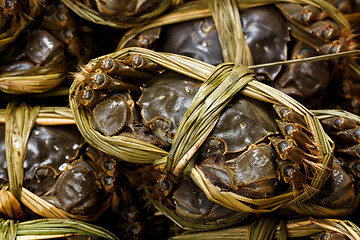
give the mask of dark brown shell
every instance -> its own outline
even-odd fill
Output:
[[[272,196],[274,192],[276,184],[277,174],[275,163],[275,157],[274,152],[268,145],[262,145],[256,146],[252,147],[235,158],[226,161],[219,156],[220,160],[216,160],[212,157],[200,163],[199,168],[205,173],[206,177],[210,179],[212,183],[223,189],[230,189],[245,196],[255,198]]]
[[[290,40],[287,25],[280,13],[273,7],[268,6],[264,7],[257,7],[248,9],[241,11],[242,28],[254,60],[254,64],[268,63],[271,62],[283,61],[287,59],[287,44]],[[281,66],[261,68],[256,69],[257,74],[267,75],[268,79],[274,80],[277,75],[281,70]]]
[[[355,199],[355,193],[353,181],[354,181],[353,177],[349,174],[345,172],[341,165],[334,161],[334,165],[332,170],[331,175],[324,186],[315,197],[315,198],[321,205],[326,206],[332,208],[347,208],[352,209],[354,205]]]
[[[141,111],[145,124],[149,125],[151,129],[155,130],[160,138],[171,141],[183,116],[190,105],[200,85],[200,82],[172,72],[159,75],[149,82],[143,89],[143,93],[138,103],[142,109]],[[239,95],[232,100],[224,110],[220,118],[213,131],[209,137],[209,141],[219,141],[223,143],[223,148],[222,152],[237,152],[245,150],[249,145],[257,143],[269,135],[278,133],[273,109],[271,105],[263,102]]]
[[[256,7],[240,11],[243,32],[250,49],[255,64],[267,63],[272,62],[287,60],[287,44],[290,39],[286,23],[280,13],[273,7],[265,6],[267,7]],[[221,47],[218,39],[218,35],[213,20],[210,18],[196,20],[179,23],[163,27],[162,33],[158,49],[162,51],[180,54],[191,57],[215,65],[220,64],[223,60]],[[276,67],[260,68],[255,70],[257,74],[267,75],[267,78],[273,80],[281,70],[281,65]]]
[[[143,88],[143,93],[137,103],[142,109],[141,112],[144,124],[148,126],[155,131],[155,133],[160,139],[165,140],[171,143],[172,139],[183,116],[190,105],[202,82],[200,82],[185,76],[174,72],[169,71],[155,77]]]
[[[31,133],[28,144],[28,148],[24,163],[24,179],[31,179],[37,169],[41,166],[49,166],[59,173],[63,170],[69,160],[75,156],[80,145],[85,141],[75,126],[35,126]],[[4,135],[5,131],[4,124],[0,128],[0,179],[7,179]]]
[[[221,48],[213,20],[210,18],[201,19],[192,21],[188,21],[163,27],[160,38],[159,46],[159,51],[175,53],[187,56],[215,65],[220,64],[223,60]]]
[[[48,192],[41,197],[50,202],[64,210],[70,213],[83,215],[88,214],[92,214],[99,206],[100,197],[99,190],[99,182],[97,185],[96,177],[93,171],[87,163],[82,161],[83,160],[79,160],[73,164],[70,169],[61,173],[61,174],[52,188],[48,190]]]
[[[93,116],[95,121],[101,132],[105,135],[110,136],[115,134],[122,129],[126,127],[130,127],[133,128],[133,115],[132,110],[128,104],[124,96],[115,95],[111,97],[104,100],[98,104],[96,106],[93,110]]]
[[[178,186],[173,195],[173,199],[175,200],[176,208],[177,213],[184,219],[191,222],[196,223],[205,223],[210,221],[214,221],[226,218],[236,214],[236,211],[226,208],[220,205],[209,200],[203,191],[192,181],[188,179],[184,179]]]
[[[64,51],[62,48],[64,44],[47,31],[43,30],[34,30],[31,35],[26,46],[26,52],[30,59],[35,63],[40,66],[46,63],[48,64],[51,63],[62,63],[65,59]]]
[[[221,115],[219,120],[210,136],[214,138],[221,139],[226,142],[225,152],[239,152],[245,150],[249,145],[257,143],[269,135],[278,133],[274,113],[271,105],[242,95],[239,95],[228,104]]]
[[[145,0],[140,1],[128,0],[104,0],[102,1],[96,1],[95,0],[98,11],[104,15],[112,16],[112,17],[121,19],[125,18],[125,19],[148,11],[153,10],[160,5],[162,1],[160,0]]]
[[[286,65],[276,81],[272,82],[271,85],[277,89],[285,93],[308,106],[314,105],[325,90],[329,83],[331,78],[331,71],[329,68],[329,63],[325,61],[320,61],[316,62],[307,62],[296,64]],[[307,45],[299,42],[293,47],[293,53],[291,53],[291,59],[297,59],[300,57],[311,57],[319,55],[314,49]]]

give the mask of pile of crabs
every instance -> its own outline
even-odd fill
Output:
[[[287,220],[337,218],[353,220],[349,235],[333,227],[306,233],[303,239],[359,239],[360,235],[357,216],[360,199],[360,117],[356,115],[360,112],[360,63],[358,59],[359,29],[352,25],[359,20],[360,6],[359,1],[311,1],[262,3],[256,4],[238,1],[71,1],[32,1],[5,1],[0,4],[0,50],[4,57],[0,61],[0,84],[2,103],[0,134],[0,218],[26,221],[41,218],[70,218],[92,223],[110,231],[120,239],[163,239],[180,236],[193,232],[205,232],[249,225],[269,216]],[[57,105],[53,112],[61,115],[67,108],[66,121],[41,121],[41,117],[53,116],[44,109],[35,107],[39,102],[44,106]],[[13,108],[24,106],[13,104],[13,100],[27,102],[36,113],[34,118]],[[43,77],[56,82],[41,89],[43,82],[21,85],[21,78],[37,81]],[[13,177],[11,169],[19,157],[23,168]],[[4,202],[1,197],[10,190],[16,204]],[[62,236],[66,239],[97,239],[96,236],[75,236]],[[232,20],[226,19],[229,9],[236,11]],[[14,178],[22,179],[14,188]],[[229,25],[222,25],[221,19]]]

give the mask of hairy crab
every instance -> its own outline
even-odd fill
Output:
[[[96,218],[111,205],[111,196],[115,194],[114,177],[115,171],[114,166],[116,162],[115,160],[86,145],[82,137],[74,126],[35,126],[31,133],[23,166],[24,172],[24,182],[23,186],[36,195],[69,214],[83,218]],[[1,137],[1,183],[2,187],[8,186],[8,179],[7,164],[5,156],[5,143],[4,139],[5,131],[3,124],[0,129]]]
[[[3,51],[7,46],[18,38],[22,30],[31,22],[32,18],[35,18],[40,12],[43,6],[43,2],[38,0],[28,0],[24,1],[14,0],[4,0],[0,2],[0,33],[1,31],[0,40],[0,51]]]
[[[78,15],[83,18],[94,23],[109,26],[115,28],[128,28],[137,26],[145,22],[149,19],[153,18],[162,14],[165,12],[174,4],[172,0],[145,0],[140,1],[118,0],[83,0],[79,1],[71,0],[64,0],[63,2]]]
[[[195,167],[186,171],[186,166],[180,162],[174,168],[166,166],[176,154],[176,149],[180,149],[178,135],[182,133],[179,128],[184,122],[185,117],[189,118],[189,110],[207,86],[192,77],[177,73],[174,69],[168,70],[153,59],[164,57],[174,61],[182,56],[169,54],[165,56],[149,50],[134,48],[114,53],[116,57],[106,56],[95,60],[84,66],[82,72],[77,74],[70,95],[71,107],[80,130],[88,142],[95,147],[122,160],[135,163],[152,163],[159,174],[159,179],[152,183],[153,189],[148,188],[149,195],[157,207],[183,228],[198,229],[212,226],[213,228],[226,226],[218,223],[223,219],[226,224],[233,224],[247,216],[251,212],[272,212],[261,202],[265,199],[269,203],[276,200],[278,194],[285,194],[289,202],[294,196],[302,196],[300,202],[305,201],[316,193],[311,186],[321,189],[324,181],[329,175],[328,167],[331,162],[331,152],[323,153],[331,150],[324,138],[325,147],[319,144],[310,120],[301,115],[299,111],[280,103],[275,105],[240,94],[236,94],[223,110],[199,145],[188,146],[189,152],[195,147],[195,154],[189,159]],[[238,206],[225,203],[215,197],[216,193],[205,192],[201,180],[212,185],[211,189],[229,194],[234,194],[247,202]],[[186,172],[196,179],[196,185],[187,187],[185,180]],[[199,187],[204,193],[199,192],[199,201],[186,191],[191,188],[195,190]],[[183,57],[187,65],[200,64],[198,61]],[[215,210],[225,207],[230,209],[226,210]],[[287,205],[285,200],[279,205]],[[120,149],[115,152],[111,148]],[[107,119],[104,125],[102,119]],[[143,131],[137,131],[136,126]]]
[[[81,106],[85,108],[90,114],[92,127],[107,136],[119,135],[123,136],[136,138],[164,148],[168,148],[169,144],[156,138],[152,135],[147,127],[142,124],[137,112],[133,98],[141,92],[140,87],[142,83],[152,77],[161,68],[147,61],[147,59],[136,56],[136,57],[126,59],[125,61],[117,61],[110,58],[102,59],[94,69],[85,76],[81,76],[86,84],[78,96]]]
[[[311,179],[309,172],[313,172],[316,165],[322,161],[313,137],[310,130],[306,126],[305,119],[291,109],[283,106],[275,105],[274,108],[269,104],[243,96],[237,96],[227,105],[213,130],[204,142],[199,151],[196,161],[198,169],[203,173],[206,178],[223,191],[231,191],[240,195],[254,199],[274,197],[277,193],[291,191],[295,192],[304,190],[310,185]],[[146,83],[138,103],[142,110],[141,114],[146,125],[152,129],[158,137],[171,143],[180,122],[199,87],[193,79],[171,72],[165,72]],[[179,213],[183,215],[184,204],[177,203],[176,208]],[[178,197],[182,182],[179,189],[172,194],[175,202],[179,201]],[[186,208],[200,208],[190,201]],[[349,196],[350,201],[354,200]]]
[[[139,15],[152,10],[160,5],[162,1],[161,0],[133,1],[126,1],[112,0],[108,1],[96,0],[92,2],[85,1],[87,2],[85,3],[89,5],[87,6],[93,7],[93,5],[96,5],[97,10],[102,14],[117,18],[127,17]]]
[[[29,26],[22,31],[21,37],[8,46],[2,53],[4,57],[0,60],[0,67],[1,89],[6,92],[17,93],[25,93],[29,88],[29,92],[43,92],[51,89],[62,83],[71,67],[71,63],[80,63],[88,53],[89,49],[85,49],[90,45],[86,42],[87,34],[82,31],[79,24],[72,13],[60,2],[54,2],[44,7],[43,5],[41,13]],[[38,87],[34,89],[27,86],[22,88],[21,85],[32,79],[35,75],[45,75],[50,79],[45,83],[40,82]],[[19,82],[19,88],[13,82],[19,81],[19,76],[23,76],[22,82]]]
[[[341,112],[335,110],[335,112],[330,111],[327,113],[324,111],[315,112],[318,116],[324,128],[329,135],[335,142],[334,159],[332,174],[325,184],[324,189],[319,192],[315,198],[322,206],[337,209],[345,209],[344,214],[355,210],[359,203],[358,197],[359,179],[359,139],[360,127],[358,117],[345,112]]]
[[[356,48],[356,43],[348,22],[342,16],[335,18],[333,9],[328,12],[317,5],[288,3],[276,3],[278,4],[247,8],[238,10],[241,20],[241,29],[247,43],[245,47],[247,55],[248,64],[261,65],[266,63],[314,57],[321,55],[338,53]],[[224,55],[228,47],[222,38],[219,39],[218,34],[217,28],[221,26],[211,18],[201,18],[188,21],[171,21],[172,25],[160,20],[142,28],[143,32],[133,30],[128,32],[119,43],[118,49],[122,47],[142,46],[133,39],[156,39],[153,35],[146,35],[151,29],[162,28],[158,38],[158,43],[155,48],[157,50],[185,55],[216,65],[224,61],[234,61],[234,59],[229,59]],[[341,85],[345,79],[350,81],[353,86],[359,80],[350,79],[345,76],[337,76],[338,80],[333,80],[335,72],[342,73],[344,68],[348,73],[356,71],[350,66],[355,64],[354,59],[344,58],[337,60],[303,62],[284,66],[278,65],[271,67],[264,66],[254,67],[257,79],[282,91],[309,107],[318,106],[325,92]],[[354,86],[347,96],[343,93],[335,93],[345,98],[342,104],[347,109],[351,108],[356,112],[357,104],[354,102],[358,97]],[[168,13],[169,18],[177,14]],[[212,13],[214,20],[217,12]],[[331,10],[332,5],[325,8]],[[240,45],[239,41],[233,44]],[[234,36],[238,39],[242,36]],[[349,101],[353,101],[351,107]],[[326,97],[323,102],[327,102]]]

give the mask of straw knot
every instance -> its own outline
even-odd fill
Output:
[[[231,63],[224,63],[217,66],[202,85],[194,98],[192,103],[183,118],[173,140],[173,144],[168,156],[166,164],[166,172],[171,173],[175,176],[179,176],[185,168],[189,171],[192,167],[195,161],[194,156],[197,151],[215,126],[220,116],[222,111],[234,96],[245,86],[254,79],[254,73],[245,66],[241,65],[235,65]]]
[[[15,102],[10,102],[7,106],[5,117],[5,140],[7,168],[8,172],[9,180],[9,190],[14,194],[17,199],[20,199],[22,183],[23,183],[23,163],[26,153],[27,149],[27,145],[30,135],[31,130],[33,127],[40,108],[39,106],[34,108],[29,107],[25,104],[19,104]]]

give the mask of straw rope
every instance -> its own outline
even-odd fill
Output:
[[[280,91],[259,82],[250,77],[246,80],[240,80],[250,72],[243,67],[229,64],[223,64],[217,68],[193,59],[174,54],[160,53],[140,48],[126,48],[107,56],[119,60],[132,55],[140,55],[162,66],[185,75],[193,77],[205,82],[199,92],[199,99],[195,98],[187,113],[180,124],[179,129],[175,136],[173,146],[169,153],[163,152],[160,156],[155,154],[157,147],[148,145],[146,150],[140,147],[142,143],[132,138],[130,142],[118,136],[103,136],[91,127],[89,115],[78,101],[78,95],[84,87],[84,74],[92,70],[99,60],[105,57],[100,57],[91,61],[84,68],[83,72],[77,76],[70,90],[70,104],[76,124],[86,140],[96,148],[127,161],[141,163],[153,162],[156,168],[166,173],[180,176],[183,169],[189,167],[188,171],[194,181],[205,193],[209,199],[229,208],[242,212],[270,212],[282,207],[287,207],[304,202],[309,199],[321,188],[328,177],[332,159],[333,143],[325,133],[319,122],[312,113],[299,103]],[[212,126],[221,110],[211,110],[206,116],[206,121],[202,122],[192,118],[192,114],[199,116],[195,113],[208,113],[207,110],[196,110],[199,105],[212,106],[214,99],[221,99],[221,93],[229,99],[238,91],[243,94],[262,101],[287,106],[302,115],[308,124],[308,129],[313,133],[320,158],[319,167],[314,174],[310,187],[302,190],[297,193],[286,193],[271,198],[255,199],[248,198],[231,192],[224,192],[210,182],[196,165],[192,168],[194,161],[191,157],[208,133],[208,127]],[[222,91],[225,84],[235,83],[233,92]],[[222,107],[229,101],[225,99],[213,104]],[[151,156],[148,161],[143,161],[143,155]],[[215,84],[209,88],[212,79]],[[129,158],[129,152],[135,155]],[[215,94],[211,96],[213,89]],[[204,117],[200,114],[200,118]]]
[[[32,240],[45,239],[64,238],[74,236],[84,236],[96,238],[118,240],[116,236],[107,230],[92,224],[87,223],[72,219],[41,219],[22,222],[18,222],[10,219],[6,220],[0,218],[0,239],[7,240]]]
[[[162,14],[166,11],[171,7],[179,4],[183,1],[175,0],[166,0],[161,3],[157,8],[152,11],[148,13],[143,13],[136,16],[129,17],[124,19],[122,16],[116,17],[107,16],[106,14],[103,14],[87,6],[79,1],[71,0],[63,0],[62,2],[70,9],[75,13],[81,17],[96,24],[108,26],[114,28],[124,29],[138,26],[152,18]]]
[[[214,231],[192,233],[184,234],[170,238],[172,240],[192,240],[201,239],[205,240],[228,239],[253,240],[263,240],[278,239],[283,240],[291,238],[302,238],[314,236],[325,232],[342,234],[342,236],[352,240],[360,240],[360,229],[353,222],[335,219],[322,219],[308,218],[293,220],[280,219],[272,216],[268,217],[263,217],[257,221],[250,225],[238,226],[220,230]],[[325,235],[322,237],[330,237]]]

